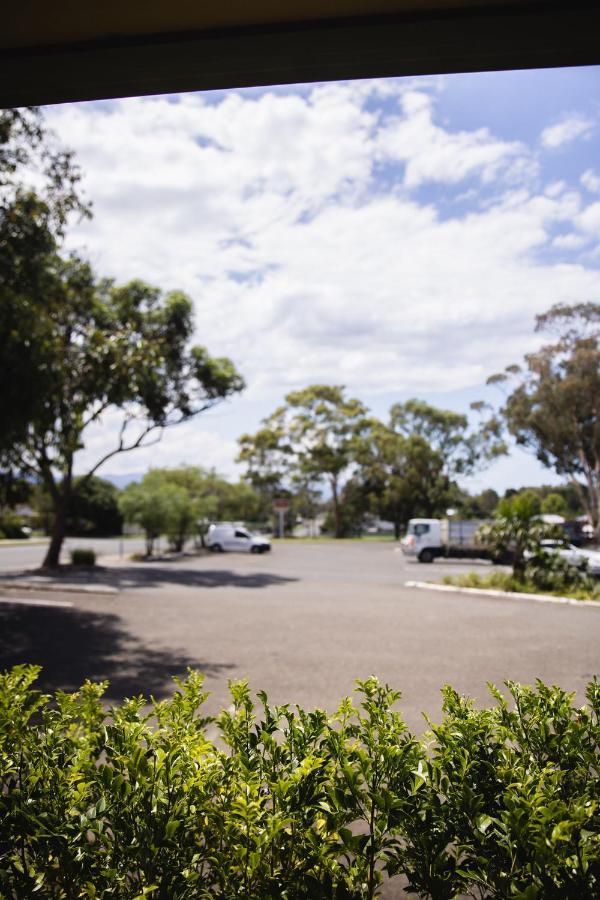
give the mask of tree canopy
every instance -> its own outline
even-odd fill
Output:
[[[305,496],[310,498],[311,486],[325,481],[331,492],[336,536],[342,536],[341,500],[340,491],[343,478],[354,461],[358,437],[368,428],[367,409],[358,399],[345,397],[343,386],[317,385],[287,394],[284,404],[263,422],[263,427],[254,435],[244,435],[240,440],[241,450],[239,459],[248,465],[248,476],[254,485],[263,485],[272,493],[288,486],[295,481],[301,485]]]
[[[542,464],[569,478],[579,491],[582,503],[588,513],[597,538],[600,538],[600,304],[584,303],[573,305],[557,305],[536,319],[536,330],[554,335],[554,342],[543,345],[540,350],[525,357],[525,366],[511,365],[501,374],[490,377],[489,383],[504,385],[509,389],[502,412],[510,432],[519,444],[532,450]]]
[[[4,164],[5,196],[0,211],[0,240],[7,251],[0,277],[0,341],[3,347],[0,380],[11,388],[3,391],[0,406],[0,451],[4,463],[43,480],[54,506],[54,525],[45,565],[57,566],[65,530],[66,512],[72,490],[75,456],[84,447],[86,428],[102,419],[109,410],[120,415],[120,426],[114,446],[99,456],[82,478],[89,478],[116,453],[130,451],[160,437],[163,428],[187,420],[243,388],[243,380],[229,359],[212,357],[204,347],[190,344],[194,329],[191,298],[178,291],[167,292],[138,280],[122,285],[96,276],[88,262],[62,253],[61,242],[70,212],[86,210],[76,192],[78,173],[68,152],[47,150],[49,139],[35,113],[21,115],[13,111],[0,120],[0,163]],[[29,171],[40,159],[42,195],[27,187]]]

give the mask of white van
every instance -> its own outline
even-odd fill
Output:
[[[210,524],[205,541],[207,547],[214,552],[237,551],[256,553],[263,553],[271,550],[271,544],[269,540],[261,536],[252,535],[244,526],[229,523]]]

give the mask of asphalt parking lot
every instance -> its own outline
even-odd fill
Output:
[[[580,692],[599,669],[600,608],[546,605],[525,601],[439,593],[405,587],[406,580],[440,578],[445,572],[472,569],[471,563],[447,561],[425,566],[406,560],[391,541],[336,543],[282,543],[266,556],[219,554],[171,562],[133,563],[108,554],[106,578],[119,589],[111,594],[48,593],[0,586],[0,669],[21,661],[44,665],[43,688],[74,689],[85,677],[111,679],[108,696],[115,699],[142,692],[164,697],[170,690],[170,677],[192,666],[206,673],[211,713],[228,704],[227,680],[248,677],[253,688],[266,690],[273,702],[290,702],[333,709],[341,697],[352,691],[354,679],[374,673],[403,691],[403,712],[410,726],[423,731],[422,710],[436,718],[440,711],[439,688],[446,682],[484,702],[487,682],[511,678],[530,683],[537,678]],[[10,569],[9,549],[1,548],[0,569]],[[45,601],[43,606],[31,605],[32,599]]]

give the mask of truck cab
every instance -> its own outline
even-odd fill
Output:
[[[416,518],[409,520],[407,533],[401,542],[401,549],[405,555],[415,557],[421,562],[428,563],[433,561],[438,556],[444,555],[441,538],[440,520],[432,518]]]

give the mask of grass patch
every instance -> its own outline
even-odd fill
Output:
[[[519,593],[546,594],[550,596],[563,597],[579,600],[600,600],[600,583],[596,584],[591,591],[579,589],[559,588],[551,590],[542,590],[530,581],[516,581],[510,573],[498,572],[482,575],[476,572],[471,572],[462,574],[443,577],[443,584],[467,588],[474,588],[502,590],[508,593],[515,592]]]

